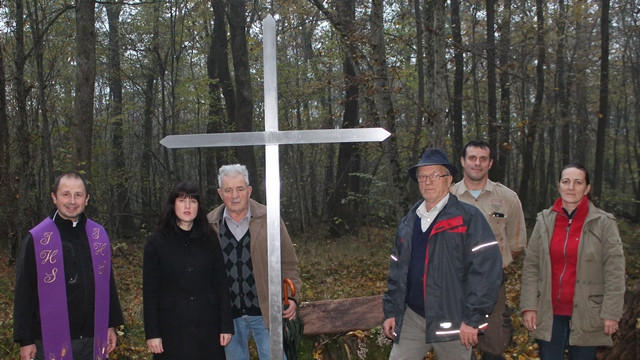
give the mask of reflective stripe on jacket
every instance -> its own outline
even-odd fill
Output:
[[[459,340],[459,328],[462,322],[473,327],[483,325],[497,300],[499,287],[502,281],[502,259],[497,242],[487,221],[477,208],[459,201],[454,195],[450,195],[449,200],[437,217],[429,238],[425,304],[425,317],[427,322],[426,343]],[[407,291],[407,276],[411,254],[411,243],[415,218],[415,211],[422,201],[416,203],[399,223],[391,256],[389,275],[387,282],[388,287],[383,298],[383,307],[385,319],[396,317],[396,343],[401,332]]]

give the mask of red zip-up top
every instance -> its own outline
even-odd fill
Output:
[[[578,261],[578,249],[583,226],[588,212],[588,198],[585,196],[578,205],[572,217],[568,216],[562,207],[562,199],[557,199],[553,206],[553,211],[557,212],[554,230],[549,249],[552,275],[552,302],[554,315],[571,315],[575,290],[577,259]]]

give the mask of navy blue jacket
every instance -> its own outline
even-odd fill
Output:
[[[426,343],[459,340],[459,328],[462,322],[476,328],[486,323],[488,314],[492,311],[498,297],[498,292],[502,279],[502,262],[498,244],[492,231],[484,216],[475,207],[459,201],[455,195],[450,194],[448,201],[436,218],[431,232],[429,236],[427,254],[425,261],[426,290],[425,295]],[[407,277],[412,248],[413,226],[421,226],[416,222],[415,210],[423,203],[419,200],[399,223],[391,256],[389,276],[387,282],[388,287],[383,298],[383,307],[385,319],[395,317],[396,323],[394,341],[398,341],[402,327],[403,318],[406,307]]]

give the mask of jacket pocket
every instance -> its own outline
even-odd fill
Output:
[[[601,309],[602,309],[603,295],[599,294],[600,295],[590,295],[587,302],[588,310],[588,319],[585,323],[585,331],[596,331],[603,330],[604,326],[603,321],[600,317]]]

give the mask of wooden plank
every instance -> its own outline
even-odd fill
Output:
[[[343,333],[356,330],[367,330],[381,325],[383,320],[382,295],[373,296],[320,301],[308,302],[303,302],[299,307],[298,315],[304,324],[304,334],[311,335],[338,333]]]

